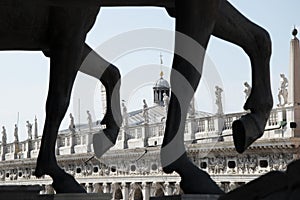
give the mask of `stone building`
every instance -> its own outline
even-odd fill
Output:
[[[102,129],[94,123],[92,130],[88,125],[80,126],[81,131],[71,135],[69,130],[61,131],[57,139],[56,148],[57,159],[61,167],[67,172],[73,175],[79,183],[86,188],[87,192],[104,193],[112,193],[114,199],[147,199],[151,196],[161,196],[181,193],[179,184],[180,178],[176,173],[170,174],[163,174],[160,159],[160,146],[162,142],[165,124],[165,109],[162,104],[162,92],[160,92],[157,105],[148,108],[149,122],[144,124],[143,109],[127,113],[127,122],[121,128],[116,145],[112,148],[99,159],[93,157],[93,151],[92,136]],[[296,84],[299,79],[300,63],[296,58],[299,53],[299,42],[295,33],[291,43],[291,68],[289,82],[294,84],[289,84],[290,97],[287,104],[273,109],[271,114],[263,137],[257,141],[243,154],[238,154],[234,149],[231,126],[234,120],[240,118],[245,112],[226,114],[213,114],[196,111],[186,119],[185,140],[188,153],[192,161],[200,168],[208,172],[221,188],[226,191],[231,190],[250,181],[271,170],[285,170],[288,163],[300,157],[299,152],[300,140],[298,130],[300,126],[300,110],[299,95],[296,91],[300,91],[300,84]],[[39,136],[15,143],[1,144],[0,185],[24,185],[41,184],[44,189],[41,193],[54,193],[51,184],[52,180],[47,176],[37,179],[33,174],[41,140]],[[153,92],[166,90],[161,88],[156,84]],[[159,82],[164,82],[163,86],[168,86],[162,76]],[[297,90],[290,87],[297,87]]]

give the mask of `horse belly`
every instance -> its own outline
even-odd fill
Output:
[[[22,50],[36,48],[45,45],[47,35],[49,12],[49,7],[41,6],[37,5],[33,5],[23,0],[1,0],[0,7],[0,50]]]

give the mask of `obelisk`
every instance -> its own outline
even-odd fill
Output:
[[[299,137],[300,137],[300,53],[299,40],[297,37],[298,30],[295,27],[292,33],[293,35],[293,39],[291,39],[290,46],[290,57],[289,76],[288,97],[288,105],[292,107],[293,112],[287,112],[289,113],[287,117],[289,118],[288,122],[290,127],[292,130],[292,136]]]

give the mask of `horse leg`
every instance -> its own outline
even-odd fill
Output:
[[[184,145],[184,131],[186,118],[189,105],[200,80],[206,48],[215,23],[220,0],[189,0],[188,3],[181,0],[175,0],[176,14],[176,25],[175,46],[175,53],[184,54],[187,56],[175,54],[171,74],[171,81],[172,93],[169,106],[165,134],[161,151],[161,160],[164,172],[168,173],[177,172],[181,177],[181,181],[180,185],[184,192],[192,194],[201,193],[219,194],[223,193],[220,189],[207,173],[195,166],[188,158]],[[182,33],[189,38],[185,41],[184,37]],[[189,41],[193,41],[191,44]]]
[[[217,19],[216,24],[213,31],[213,35],[220,38],[233,43],[241,47],[246,52],[250,59],[252,68],[252,91],[244,106],[245,111],[250,109],[251,113],[247,114],[240,119],[234,122],[232,126],[233,132],[234,143],[237,151],[240,153],[244,152],[254,141],[263,135],[264,129],[270,114],[273,104],[270,82],[270,72],[269,65],[271,53],[271,42],[269,34],[263,29],[246,18],[227,1],[222,1],[219,11],[219,15]]]
[[[94,51],[85,43],[83,54],[83,61],[81,66],[80,71],[96,78],[100,80],[103,84],[106,90],[106,95],[107,109],[102,121],[100,123],[106,126],[102,133],[94,134],[93,139],[93,145],[95,154],[98,158],[102,156],[106,151],[116,143],[117,138],[122,121],[121,111],[120,106],[120,78],[121,78],[119,70],[113,65],[106,61]]]
[[[67,32],[68,36],[58,34],[59,36],[55,37],[51,46],[50,65],[50,75],[49,88],[46,106],[46,117],[39,155],[37,161],[35,173],[37,177],[47,174],[53,179],[53,186],[56,192],[72,193],[85,192],[85,191],[75,180],[72,176],[66,173],[58,166],[55,154],[55,145],[60,124],[67,110],[69,103],[73,84],[78,71],[85,37],[81,36],[70,36]]]

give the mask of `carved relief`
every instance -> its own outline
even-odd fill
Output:
[[[247,172],[247,173],[252,174],[256,172],[258,164],[257,165],[257,160],[256,156],[255,156],[251,155],[253,156],[248,156],[247,160],[246,161],[245,168]]]
[[[245,172],[245,168],[246,158],[244,157],[239,157],[237,160],[237,173],[240,174],[244,174]]]
[[[286,156],[285,158],[283,154],[275,154],[271,156],[270,157],[270,166],[271,170],[276,170],[283,171],[287,169],[288,162],[288,158]]]

